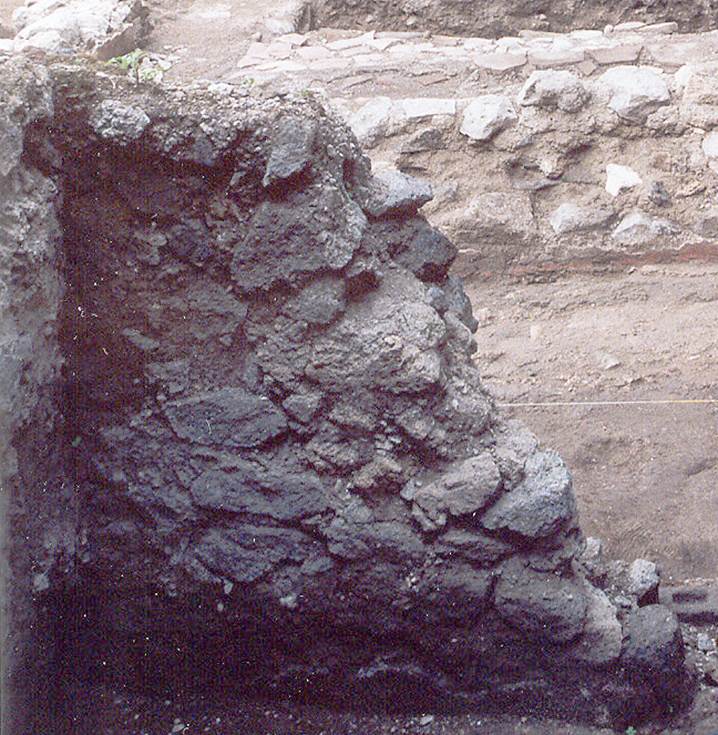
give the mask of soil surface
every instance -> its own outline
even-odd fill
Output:
[[[238,699],[229,699],[225,702],[209,701],[201,697],[184,701],[175,697],[147,697],[97,685],[89,691],[85,687],[72,685],[67,692],[68,710],[66,714],[73,735],[313,735],[611,735],[615,730],[531,717],[500,717],[474,713],[452,714],[421,713],[401,714],[346,712],[326,707],[285,702]],[[718,729],[718,719],[715,689],[706,688],[699,693],[690,711],[673,722],[656,724],[626,730],[635,735],[713,735]]]
[[[611,274],[590,273],[556,276],[554,281],[517,283],[506,280],[469,283],[467,289],[479,321],[477,360],[485,380],[500,403],[561,403],[567,405],[507,407],[507,411],[527,424],[546,444],[560,451],[573,473],[584,532],[602,538],[609,556],[628,559],[645,556],[661,563],[666,580],[718,576],[718,530],[714,521],[718,502],[718,403],[690,403],[718,398],[714,322],[718,292],[716,265],[678,264],[674,265],[646,265]],[[584,405],[603,401],[609,405]]]

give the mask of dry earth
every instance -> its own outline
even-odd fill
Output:
[[[718,404],[679,402],[718,398],[714,323],[718,293],[718,268],[712,265],[678,264],[633,266],[619,273],[564,275],[551,282],[520,283],[497,279],[468,286],[480,324],[478,362],[499,403],[557,402],[570,405],[508,408],[511,413],[528,424],[543,441],[561,452],[573,471],[584,531],[603,538],[610,556],[632,559],[640,555],[658,560],[669,578],[718,577],[718,531],[715,520],[718,503]],[[636,401],[677,401],[643,405]],[[609,405],[580,405],[606,401]]]
[[[193,735],[349,735],[612,735],[613,730],[531,717],[499,717],[476,714],[400,714],[343,712],[323,707],[286,702],[239,701],[209,702],[203,699],[183,702],[175,698],[162,699],[138,697],[98,686],[89,697],[86,691],[69,691],[67,700],[73,703],[67,714],[68,722],[92,722],[92,731],[70,730],[75,735]],[[714,690],[706,689],[699,695],[690,713],[673,723],[644,726],[634,730],[635,735],[716,735],[718,724]]]

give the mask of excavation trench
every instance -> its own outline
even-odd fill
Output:
[[[77,63],[40,66],[18,57],[2,62],[10,132],[0,143],[6,208],[2,225],[3,329],[7,412],[3,414],[3,485],[10,489],[10,644],[15,653],[5,681],[14,705],[8,731],[90,732],[99,725],[90,687],[78,699],[66,690],[99,681],[151,697],[168,690],[192,698],[233,697],[237,691],[376,708],[530,712],[615,726],[668,717],[689,704],[694,690],[676,617],[656,600],[655,583],[637,587],[623,568],[604,564],[587,545],[578,524],[570,474],[559,456],[496,410],[472,360],[476,322],[460,281],[448,273],[457,249],[417,212],[430,196],[428,186],[399,173],[374,175],[354,136],[310,95],[275,97],[223,85],[171,88],[133,84],[120,75]]]

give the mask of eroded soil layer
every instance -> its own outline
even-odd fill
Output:
[[[602,28],[609,24],[614,26],[624,22],[647,22],[678,21],[684,30],[709,30],[716,26],[716,10],[711,3],[679,2],[630,2],[626,0],[615,0],[610,3],[582,0],[563,0],[559,2],[515,0],[496,2],[464,0],[355,0],[348,2],[337,0],[313,0],[311,4],[314,27],[359,28],[366,30],[421,31],[450,35],[467,36],[477,35],[488,36],[509,35],[522,28],[559,32],[582,28]]]

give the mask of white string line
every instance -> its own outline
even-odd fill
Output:
[[[602,406],[645,405],[680,405],[691,404],[695,405],[718,404],[718,399],[708,398],[710,399],[668,399],[646,400],[604,401],[585,401],[567,402],[563,401],[551,402],[529,402],[497,403],[496,405],[503,408],[512,407],[564,407],[583,406],[587,407]]]

